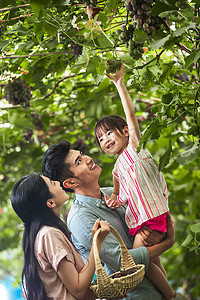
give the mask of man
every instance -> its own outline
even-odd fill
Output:
[[[66,191],[74,191],[76,197],[73,201],[71,209],[68,216],[68,227],[72,234],[72,240],[75,246],[82,256],[84,260],[86,260],[92,244],[91,230],[94,223],[97,218],[108,221],[119,233],[127,247],[136,264],[144,264],[147,270],[149,260],[153,260],[173,245],[175,237],[175,230],[170,218],[168,224],[168,232],[164,241],[160,233],[147,229],[142,234],[144,239],[148,230],[150,234],[147,240],[149,248],[143,247],[132,250],[133,239],[129,234],[125,221],[125,207],[121,207],[115,210],[110,209],[105,203],[104,198],[106,193],[110,197],[113,188],[107,188],[99,189],[98,179],[101,173],[101,168],[93,162],[92,158],[84,154],[77,150],[72,150],[69,142],[63,141],[53,145],[46,151],[42,160],[42,170],[43,174],[53,180],[58,180]],[[104,242],[100,253],[100,257],[108,274],[119,271],[120,267],[121,253],[119,243],[111,233],[106,238]],[[128,299],[143,300],[152,299],[161,300],[163,298],[159,291],[153,286],[149,280],[145,277],[143,281],[128,294]]]

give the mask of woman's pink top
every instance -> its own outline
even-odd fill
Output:
[[[118,157],[113,170],[113,175],[118,179],[120,188],[119,189],[119,193],[118,200],[123,204],[128,204],[126,211],[125,219],[128,227],[131,229],[136,227],[142,224],[146,221],[156,217],[169,211],[167,186],[162,173],[160,172],[157,164],[150,153],[147,149],[142,149],[138,154],[136,149],[132,148],[130,144],[129,144],[126,150]]]
[[[78,272],[80,272],[84,265],[84,263],[79,253],[75,249],[71,242],[67,238],[60,230],[53,227],[45,226],[41,228],[36,237],[35,244],[35,253],[38,263],[38,269],[39,275],[44,286],[45,291],[47,295],[48,299],[55,300],[74,300],[76,299],[66,288],[57,273],[59,264],[62,259],[65,258],[69,261],[74,264]],[[89,289],[87,295],[85,299],[90,300],[95,298],[93,294]]]

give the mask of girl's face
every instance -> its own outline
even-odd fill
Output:
[[[99,142],[102,149],[105,153],[112,154],[116,154],[120,155],[126,148],[128,144],[128,138],[129,134],[128,131],[128,127],[124,127],[122,135],[119,131],[119,133],[115,130],[101,131],[98,137]]]
[[[52,197],[49,202],[49,204],[51,200],[53,204],[52,208],[56,210],[60,208],[61,210],[61,207],[65,202],[69,200],[69,196],[62,188],[59,181],[53,181],[48,178],[49,177],[42,176],[43,179],[46,183],[48,187],[50,192],[52,195]]]

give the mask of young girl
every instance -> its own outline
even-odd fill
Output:
[[[11,200],[13,208],[24,224],[23,242],[24,260],[24,265],[22,273],[22,282],[25,294],[27,300],[41,300],[46,299],[59,300],[86,299],[90,300],[96,298],[89,288],[94,274],[95,268],[93,248],[91,250],[85,266],[81,257],[72,244],[70,240],[70,236],[67,227],[64,222],[60,219],[61,207],[69,198],[69,197],[60,186],[59,181],[53,181],[37,173],[33,173],[22,178],[14,185],[11,196]],[[109,224],[105,221],[101,221],[98,219],[95,223],[92,229],[92,236],[101,226],[101,232],[97,244],[99,251],[103,241],[110,231]]]
[[[139,125],[136,118],[133,103],[123,81],[125,69],[122,63],[120,70],[113,76],[106,74],[116,86],[119,93],[126,116],[127,122],[119,116],[115,115],[107,116],[98,121],[95,127],[95,135],[97,143],[103,151],[109,154],[118,154],[119,156],[115,164],[113,172],[113,178],[114,186],[113,193],[110,199],[107,198],[107,205],[114,209],[118,208],[122,204],[128,204],[125,217],[130,234],[134,236],[133,248],[135,248],[143,246],[142,236],[140,235],[139,230],[142,226],[147,225],[152,229],[163,232],[167,232],[167,225],[166,218],[169,211],[168,203],[167,188],[165,180],[159,169],[157,164],[147,149],[143,149],[137,154],[137,148],[141,139]],[[150,264],[147,274],[147,276],[163,294],[166,299],[176,298],[177,299],[185,299],[182,295],[174,292],[167,280],[166,273],[162,265],[159,256],[154,262]]]

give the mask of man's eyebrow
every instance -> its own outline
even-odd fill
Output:
[[[75,160],[75,165],[81,156],[81,151],[80,153],[76,159]]]

